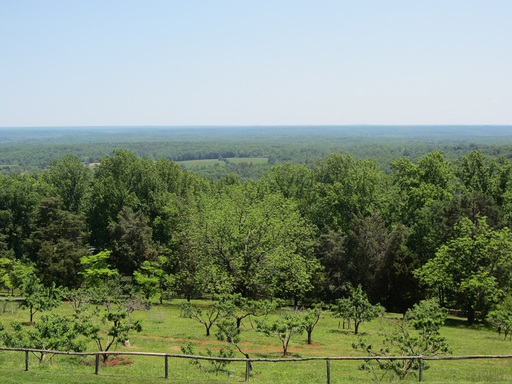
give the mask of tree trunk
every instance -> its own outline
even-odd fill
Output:
[[[312,344],[312,329],[308,329],[307,332],[307,344]]]
[[[358,330],[360,323],[356,321],[354,323],[354,334],[358,334]]]
[[[470,325],[474,323],[475,319],[475,310],[472,305],[469,305],[467,311],[467,321]]]

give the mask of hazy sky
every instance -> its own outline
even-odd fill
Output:
[[[252,0],[161,0],[61,0],[0,0],[0,126],[123,125],[400,124],[512,124],[512,0],[332,0]]]

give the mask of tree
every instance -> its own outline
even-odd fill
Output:
[[[392,279],[393,275],[394,263],[398,256],[399,251],[403,241],[405,229],[402,225],[392,228],[387,228],[381,215],[376,213],[365,217],[353,216],[351,228],[346,239],[346,250],[342,264],[344,271],[344,281],[349,283],[353,286],[361,285],[371,301],[387,301],[392,300],[390,291],[394,283]]]
[[[503,331],[504,337],[505,340],[512,331],[512,296],[507,296],[503,302],[499,304],[489,312],[486,319],[489,324],[494,328],[495,328],[500,335]]]
[[[79,260],[84,270],[79,273],[83,276],[85,285],[89,287],[96,287],[113,277],[118,276],[119,272],[111,267],[108,262],[112,251],[106,250],[93,255],[88,255],[84,256]]]
[[[35,264],[42,282],[46,285],[54,283],[60,286],[78,286],[80,282],[77,275],[81,267],[80,258],[89,253],[89,247],[86,241],[85,217],[61,209],[59,200],[55,198],[44,198],[40,202],[35,213],[34,229],[30,237],[27,241],[27,247],[31,259]]]
[[[78,331],[79,325],[75,320],[67,317],[55,314],[51,314],[46,316],[42,316],[40,320],[34,323],[33,329],[29,329],[18,322],[11,323],[12,330],[4,330],[0,332],[0,336],[6,346],[13,348],[24,348],[39,349],[44,351],[38,352],[32,352],[41,364],[49,351],[65,351],[82,352],[86,350],[87,340],[80,335]],[[52,361],[53,353],[50,358],[50,362]]]
[[[283,357],[287,356],[289,344],[292,337],[297,334],[302,334],[304,330],[304,325],[302,316],[299,314],[293,313],[289,313],[284,316],[279,318],[279,319],[271,321],[267,319],[256,320],[256,330],[270,337],[276,337],[281,341],[283,352]]]
[[[157,247],[152,238],[152,229],[148,226],[146,216],[141,212],[135,212],[129,207],[125,206],[118,215],[116,222],[111,222],[108,227],[111,239],[111,245],[112,249],[111,260],[114,267],[121,273],[130,276],[138,269],[139,269],[144,261],[151,261],[155,259],[157,252]]]
[[[163,256],[158,256],[152,261],[147,260],[143,262],[139,270],[134,271],[134,279],[136,284],[142,291],[147,301],[154,295],[158,293],[159,295],[159,301],[162,305],[164,295],[171,287],[174,283],[174,279],[172,275],[166,272],[166,264],[168,264],[167,258]]]
[[[55,283],[48,287],[44,286],[40,281],[35,274],[31,273],[24,276],[23,281],[20,286],[21,292],[25,299],[20,303],[20,308],[28,308],[30,315],[30,322],[32,325],[34,314],[38,312],[49,311],[59,306],[61,302],[61,290],[55,286]]]
[[[313,236],[313,229],[300,215],[294,202],[274,193],[261,192],[249,184],[244,187],[234,185],[217,194],[202,198],[197,213],[193,215],[187,231],[191,254],[196,256],[202,261],[195,264],[202,269],[209,272],[202,275],[213,277],[215,282],[222,281],[222,287],[228,292],[215,292],[220,293],[236,292],[251,298],[273,295],[276,285],[276,279],[280,276],[279,269],[284,264],[289,265],[288,260],[295,261],[287,271],[288,280],[294,281],[307,289],[312,276],[314,260],[312,256]]]
[[[323,230],[328,228],[335,231],[348,232],[354,214],[363,217],[379,210],[384,205],[384,188],[385,176],[382,170],[378,168],[376,162],[369,160],[357,160],[351,156],[337,153],[333,153],[325,159],[316,163],[313,173],[314,183],[310,192],[314,197],[310,199],[307,216],[319,229]]]
[[[240,335],[240,329],[237,325],[235,320],[231,318],[225,317],[220,320],[217,324],[218,330],[216,334],[216,338],[221,341],[225,341],[234,346],[245,358],[249,359],[250,357],[248,353],[243,351],[239,344],[241,340]]]
[[[312,333],[322,314],[321,304],[317,304],[312,308],[307,309],[303,316],[303,325],[304,329],[307,333],[307,344],[312,344]]]
[[[386,359],[387,356],[436,356],[451,352],[444,337],[441,337],[439,331],[446,318],[447,311],[441,308],[435,300],[425,300],[413,306],[406,314],[403,320],[396,324],[396,328],[394,332],[385,336],[383,342],[384,346],[377,351],[369,344],[363,340],[353,344],[353,349],[362,349],[370,356],[381,357],[375,360],[368,360],[359,368],[375,375],[374,379],[381,380],[388,374],[402,380],[419,370],[419,361],[414,359],[394,360]],[[382,372],[380,376],[374,365]],[[425,364],[425,370],[429,366]]]
[[[267,300],[254,300],[243,297],[240,293],[236,294],[222,296],[219,301],[225,314],[230,317],[235,321],[236,328],[241,328],[242,320],[250,316],[255,316],[257,317],[267,315],[271,310],[275,308],[275,304]]]
[[[210,336],[210,330],[213,325],[224,316],[223,308],[220,302],[215,302],[210,306],[204,310],[200,307],[192,304],[188,302],[182,304],[181,308],[182,316],[191,318],[204,325],[206,332],[206,336]]]
[[[358,334],[359,327],[363,322],[367,322],[372,320],[384,313],[384,309],[380,304],[372,305],[369,301],[365,292],[364,293],[360,284],[356,289],[352,289],[349,297],[340,299],[339,298],[334,309],[334,316],[352,320],[354,324],[354,334]]]
[[[105,303],[98,305],[93,309],[86,309],[80,310],[75,313],[79,326],[77,332],[94,341],[97,347],[100,352],[108,352],[114,346],[121,342],[128,341],[130,332],[142,332],[142,326],[140,320],[135,321],[130,317],[130,313],[124,302],[113,304],[106,300]],[[102,354],[105,363],[108,359],[109,354]]]
[[[476,310],[485,310],[503,296],[509,287],[512,267],[512,237],[509,229],[494,230],[489,227],[484,216],[476,225],[466,218],[462,218],[456,227],[456,236],[446,244],[440,247],[434,258],[414,272],[423,284],[447,295],[456,303],[466,308],[468,323],[474,323]]]

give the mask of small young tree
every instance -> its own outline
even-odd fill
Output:
[[[256,320],[256,330],[263,333],[268,336],[273,337],[277,337],[281,342],[283,350],[283,357],[287,356],[289,343],[293,335],[302,333],[304,329],[303,317],[299,314],[293,313],[287,313],[285,316],[273,321],[269,321],[268,319]]]
[[[49,311],[59,306],[61,302],[61,290],[56,287],[54,283],[49,287],[45,287],[34,274],[27,276],[25,281],[21,284],[21,289],[24,299],[19,308],[28,308],[30,313],[30,323],[33,323],[34,314],[38,312]]]
[[[303,325],[304,329],[307,333],[307,344],[312,344],[312,333],[321,316],[322,311],[320,303],[311,308],[307,309],[303,316]]]
[[[182,316],[185,317],[191,318],[204,325],[206,332],[206,336],[210,336],[210,332],[211,328],[224,314],[223,308],[221,303],[217,302],[210,306],[204,310],[200,307],[192,304],[188,302],[182,304],[181,308]]]
[[[211,357],[230,358],[234,358],[234,351],[232,347],[221,347],[217,353],[210,348],[206,348],[206,354],[196,351],[191,341],[185,346],[181,346],[181,350],[185,355],[206,356]],[[214,371],[217,376],[219,372],[227,372],[229,375],[229,372],[226,367],[232,361],[222,360],[208,360],[208,363],[212,366]],[[207,373],[209,370],[204,369],[199,359],[192,359],[190,363],[197,366],[203,373]]]
[[[32,352],[41,364],[44,361],[47,351],[68,351],[81,352],[86,350],[87,340],[79,335],[77,322],[73,319],[55,314],[51,314],[46,316],[42,316],[40,320],[35,322],[33,328],[24,327],[20,322],[12,322],[12,330],[4,330],[0,332],[0,336],[6,346],[14,348],[26,348],[39,349],[44,351],[38,352]],[[52,363],[53,353],[50,357],[50,363]]]
[[[512,330],[512,296],[507,296],[500,305],[497,305],[493,310],[489,312],[486,319],[489,324],[496,329],[499,334],[504,333],[504,338],[505,340]]]
[[[353,321],[354,325],[354,334],[358,334],[360,325],[364,322],[371,321],[384,313],[384,308],[379,304],[372,305],[369,301],[367,296],[363,291],[360,285],[356,289],[352,289],[349,297],[347,298],[339,299],[334,309],[334,316],[337,317]]]
[[[384,347],[377,351],[369,344],[362,340],[353,344],[353,349],[362,349],[371,356],[382,357],[376,360],[369,360],[362,364],[360,368],[374,375],[374,379],[381,380],[388,374],[393,377],[403,380],[408,376],[416,373],[419,369],[419,361],[410,359],[398,360],[386,359],[386,356],[433,356],[450,353],[446,339],[440,336],[439,331],[446,318],[447,312],[433,300],[425,300],[413,306],[406,314],[403,320],[397,324],[397,328],[392,334],[386,335],[383,341]],[[427,369],[429,367],[426,363],[423,368]]]
[[[164,267],[167,262],[165,256],[158,256],[155,260],[149,261],[150,260],[144,261],[138,270],[134,272],[134,279],[137,286],[148,301],[154,295],[158,294],[160,304],[162,304],[165,293],[169,291],[174,282],[173,276],[166,272]]]
[[[109,302],[108,304],[98,305],[94,310],[81,310],[75,314],[79,325],[76,331],[95,342],[99,351],[104,352],[108,351],[119,342],[123,342],[129,339],[129,335],[132,331],[139,332],[143,331],[139,320],[135,321],[129,316],[129,312],[124,305],[120,304],[113,305]],[[108,359],[108,354],[102,354],[105,363]]]
[[[252,316],[258,317],[267,315],[271,310],[275,308],[276,304],[266,300],[252,300],[242,296],[241,294],[232,294],[230,295],[225,295],[220,298],[220,302],[223,311],[227,316],[232,317],[235,321],[237,328],[240,328],[243,319]]]
[[[236,347],[239,352],[246,358],[249,359],[249,354],[242,350],[239,344],[241,339],[240,336],[240,329],[237,325],[235,320],[227,317],[221,319],[217,324],[218,330],[216,334],[216,338],[221,341],[225,341]]]

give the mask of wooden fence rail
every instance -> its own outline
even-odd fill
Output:
[[[331,383],[330,361],[352,361],[385,360],[419,360],[419,371],[418,376],[420,383],[423,378],[423,361],[457,360],[480,359],[508,359],[512,358],[512,354],[500,355],[471,355],[449,356],[388,356],[384,357],[378,356],[343,356],[321,357],[287,358],[269,359],[271,358],[227,358],[179,354],[175,354],[152,352],[120,352],[116,351],[94,352],[76,352],[48,350],[24,348],[12,348],[0,347],[0,351],[4,351],[25,352],[25,370],[28,371],[29,367],[29,353],[43,353],[55,355],[90,356],[95,356],[95,374],[99,374],[100,357],[105,355],[126,356],[143,356],[164,357],[164,377],[169,379],[169,358],[175,358],[217,361],[242,362],[246,362],[245,377],[245,381],[248,382],[250,377],[251,363],[256,362],[286,363],[290,362],[311,361],[326,361],[326,380],[327,384]]]

